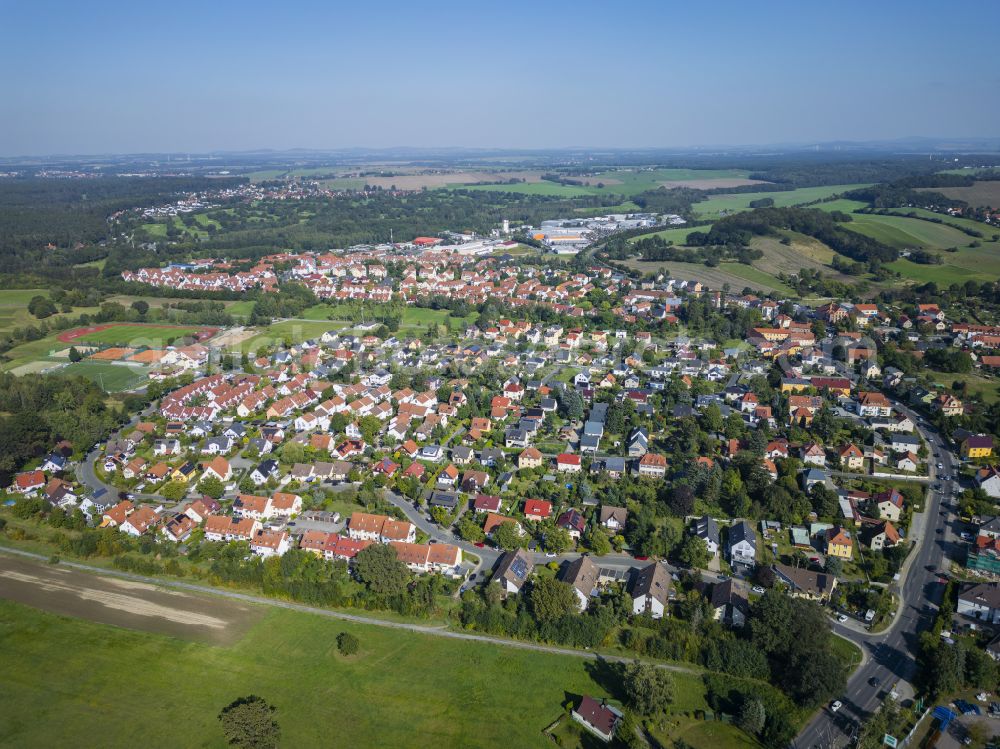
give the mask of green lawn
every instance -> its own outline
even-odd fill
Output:
[[[697,215],[703,218],[715,218],[727,213],[749,210],[750,201],[772,198],[776,207],[786,207],[814,201],[854,189],[866,186],[862,184],[849,184],[801,188],[787,191],[740,193],[713,195],[706,200],[695,204],[694,209]],[[824,204],[818,204],[814,207],[830,209]],[[862,207],[864,203],[856,203],[856,207]]]
[[[461,318],[451,317],[449,310],[435,310],[428,308],[409,306],[404,309],[401,325],[402,327],[425,328],[431,323],[447,325],[453,329],[462,330],[468,325],[473,324],[478,317],[478,311]]]
[[[223,747],[224,741],[216,715],[230,701],[252,692],[275,704],[284,746],[405,747],[493,747],[544,747],[550,745],[541,730],[558,717],[568,696],[587,694],[604,697],[615,686],[591,675],[594,664],[578,658],[523,651],[490,644],[454,640],[272,609],[232,647],[218,647],[57,616],[0,600],[0,657],[4,665],[4,708],[0,713],[0,736],[10,746],[63,746],[71,730],[74,746]],[[678,711],[705,707],[698,676],[675,674]],[[348,659],[338,655],[334,640],[340,631],[350,631],[360,639],[361,653]],[[705,749],[746,746],[732,733],[723,740],[694,744]]]
[[[135,389],[145,383],[147,368],[140,365],[117,364],[106,362],[84,360],[76,363],[72,363],[63,368],[57,370],[57,374],[65,376],[82,376],[98,384],[108,393],[118,392]]]

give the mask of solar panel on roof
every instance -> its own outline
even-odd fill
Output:
[[[510,568],[517,577],[523,579],[527,577],[528,573],[528,565],[525,559],[518,557],[512,563]]]

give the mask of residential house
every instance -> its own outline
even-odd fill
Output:
[[[602,527],[608,530],[616,533],[624,529],[628,513],[627,508],[608,505],[602,505],[600,512],[599,521]]]
[[[788,586],[790,594],[795,597],[801,597],[819,601],[828,600],[836,586],[837,582],[835,577],[824,572],[819,572],[778,563],[773,563],[772,568],[778,580]]]
[[[597,593],[600,570],[590,556],[584,555],[565,565],[560,575],[561,580],[572,585],[578,600],[578,609],[582,612],[588,607],[591,597]]]
[[[647,615],[655,619],[659,619],[668,614],[668,605],[671,593],[672,579],[666,566],[658,562],[654,562],[646,566],[634,570],[628,586],[628,591],[632,599],[633,606],[632,611],[633,615]]]
[[[714,518],[706,515],[694,521],[693,531],[694,535],[703,541],[710,555],[714,555],[719,551],[720,537],[718,525]]]
[[[599,701],[586,695],[581,698],[580,704],[570,712],[574,720],[580,723],[605,742],[610,742],[614,735],[616,729],[623,717],[622,711],[608,704],[606,700]]]
[[[492,579],[499,583],[504,594],[519,593],[532,573],[533,565],[530,554],[523,549],[517,549],[502,555],[498,562]]]
[[[757,544],[756,534],[751,524],[744,519],[730,526],[728,533],[728,549],[730,562],[734,567],[740,565],[752,567],[756,564]]]

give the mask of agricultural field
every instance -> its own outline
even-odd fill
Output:
[[[284,746],[412,746],[417,735],[423,744],[471,747],[495,745],[497,733],[482,726],[503,726],[505,742],[516,747],[546,747],[550,742],[541,731],[561,715],[565,700],[583,694],[602,696],[617,688],[605,669],[579,658],[518,650],[488,643],[460,641],[270,608],[235,644],[219,646],[50,614],[11,601],[0,601],[0,651],[5,673],[5,708],[0,715],[0,734],[14,746],[54,746],[65,742],[65,725],[73,725],[77,737],[95,737],[95,746],[224,746],[217,713],[234,699],[256,693],[274,704]],[[678,673],[674,674],[677,712],[706,708],[698,675]],[[749,745],[734,733],[697,739],[703,732],[689,728],[694,749],[722,749]],[[342,630],[356,635],[362,647],[357,656],[339,656],[334,639]],[[122,719],[122,705],[127,705],[129,719]]]
[[[937,192],[955,200],[962,200],[974,207],[987,206],[1000,210],[1000,181],[995,180],[977,181],[972,185],[965,187],[953,187],[925,188],[924,191]]]
[[[873,214],[854,214],[852,222],[845,224],[844,228],[866,235],[897,249],[920,249],[939,250],[949,247],[958,247],[969,244],[973,238],[951,227],[911,218]]]
[[[973,372],[960,374],[935,371],[925,368],[924,372],[937,384],[950,389],[955,382],[961,382],[965,384],[968,393],[977,395],[987,404],[997,402],[1000,398],[1000,379],[994,376],[989,376],[979,372]]]
[[[686,241],[689,234],[694,231],[708,232],[711,228],[711,224],[692,227],[681,227],[662,230],[630,238],[628,242],[633,243],[641,239],[650,238],[656,236],[660,237],[666,241],[672,242],[676,245],[683,245]]]
[[[727,214],[749,210],[749,202],[766,198],[772,198],[776,207],[787,207],[820,200],[851,190],[866,186],[862,184],[849,184],[801,188],[789,191],[724,194],[710,196],[707,200],[694,204],[694,211],[700,218],[707,219],[717,218]],[[857,208],[865,204],[855,201],[847,201]],[[818,204],[814,207],[835,210],[822,204]]]
[[[56,374],[67,376],[81,376],[96,383],[107,393],[114,393],[137,389],[144,385],[147,379],[148,369],[141,365],[84,360],[75,363],[71,363],[64,367],[55,371]]]
[[[982,280],[983,274],[979,272],[950,265],[940,265],[918,264],[907,259],[902,258],[885,265],[889,268],[901,274],[902,277],[919,283],[925,283],[933,281],[940,285],[950,285],[954,283],[963,283],[970,280]]]
[[[702,264],[664,261],[660,262],[647,262],[631,258],[623,264],[642,273],[655,273],[662,272],[670,277],[683,280],[699,281],[713,289],[722,289],[725,283],[733,290],[738,291],[748,286],[766,293],[773,292],[788,296],[795,296],[792,289],[775,277],[753,267],[738,263],[722,263],[717,267],[711,268]]]
[[[590,176],[567,175],[568,179],[580,181],[582,185],[567,185],[546,181],[533,181],[508,185],[467,185],[453,184],[448,187],[537,195],[548,195],[564,197],[616,194],[630,197],[646,191],[661,188],[688,187],[694,189],[728,188],[757,183],[747,178],[749,171],[733,169],[646,169],[632,170],[624,169],[606,171]],[[599,212],[611,212],[608,208]]]
[[[952,227],[980,232],[983,236],[980,241],[990,241],[994,234],[1000,235],[1000,227],[964,218],[951,216],[919,208],[900,208],[891,210],[895,214],[904,215],[912,213],[925,218],[938,220]]]

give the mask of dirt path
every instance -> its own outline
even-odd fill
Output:
[[[0,553],[0,597],[5,598],[53,613],[81,618],[106,624],[224,645],[237,641],[262,614],[261,610],[252,606],[163,588],[144,582],[89,574],[64,564],[51,565],[32,559],[18,558]]]

